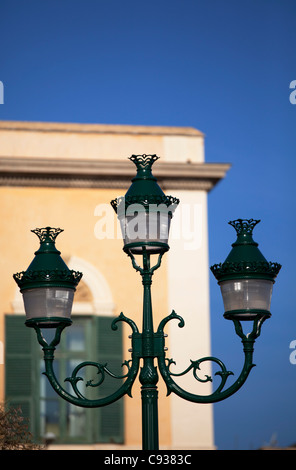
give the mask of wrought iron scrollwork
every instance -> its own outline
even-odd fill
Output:
[[[174,360],[166,358],[164,354],[158,356],[158,363],[160,372],[167,386],[167,395],[174,393],[182,398],[195,403],[212,403],[220,401],[230,396],[240,389],[246,380],[252,368],[254,367],[253,360],[254,343],[256,338],[260,335],[261,327],[267,316],[258,314],[253,323],[253,328],[250,334],[245,335],[240,321],[233,319],[235,330],[242,340],[245,360],[241,373],[235,382],[225,390],[225,387],[228,377],[234,375],[233,372],[229,371],[220,359],[210,356],[195,360],[191,360],[191,364],[182,372],[176,373],[171,370],[171,366],[176,364]],[[220,370],[215,373],[215,376],[220,376],[221,380],[217,388],[209,395],[199,395],[188,392],[180,387],[173,378],[183,376],[191,371],[193,372],[193,377],[199,382],[205,383],[214,381],[212,376],[207,375],[203,378],[199,377],[200,365],[207,361],[214,363],[220,367]],[[168,321],[175,319],[179,320],[179,327],[184,327],[184,320],[173,311],[172,314],[162,320],[157,331],[162,333],[164,327]]]
[[[125,361],[121,366],[127,366],[128,370],[126,374],[120,375],[115,374],[108,369],[107,364],[103,364],[91,361],[86,361],[76,366],[72,373],[71,377],[66,378],[65,381],[70,383],[76,395],[84,400],[88,400],[79,390],[77,386],[78,382],[84,381],[84,378],[80,376],[77,376],[80,370],[86,367],[93,367],[97,369],[97,374],[99,377],[95,383],[93,379],[88,380],[85,385],[87,387],[98,387],[104,383],[106,376],[109,376],[116,379],[123,379],[127,378],[130,370],[130,365],[128,364],[132,361]]]
[[[246,380],[251,370],[254,366],[253,361],[254,342],[260,334],[262,325],[268,315],[259,314],[254,318],[252,330],[249,334],[244,334],[240,321],[235,318],[230,318],[234,324],[236,333],[242,340],[245,360],[242,370],[238,378],[232,385],[225,389],[226,382],[233,372],[229,371],[221,360],[215,357],[209,356],[196,360],[191,360],[189,366],[181,372],[174,372],[171,367],[176,365],[175,361],[165,356],[164,338],[165,338],[164,328],[169,321],[177,319],[179,328],[184,328],[185,323],[182,317],[173,312],[161,321],[156,333],[152,333],[154,344],[154,355],[157,359],[160,373],[167,387],[167,395],[173,393],[188,401],[199,403],[214,403],[225,399],[239,390]],[[58,324],[54,338],[50,344],[46,342],[38,325],[33,325],[36,331],[39,344],[43,347],[45,364],[45,374],[55,391],[63,398],[74,405],[85,407],[96,407],[105,406],[112,403],[125,395],[131,396],[131,389],[139,370],[139,362],[141,357],[146,357],[143,338],[133,320],[126,317],[122,313],[111,323],[111,329],[116,331],[119,322],[124,322],[129,325],[133,333],[131,337],[133,341],[132,359],[123,362],[122,366],[127,368],[127,372],[120,375],[115,374],[109,369],[107,364],[90,361],[84,362],[76,366],[71,375],[64,380],[70,383],[75,394],[71,394],[59,384],[53,369],[54,351],[60,340],[61,334],[67,323]],[[215,391],[208,395],[200,395],[188,392],[179,386],[174,380],[192,372],[194,379],[201,383],[213,382],[213,377],[209,375],[200,376],[201,365],[207,361],[217,365],[220,369],[213,375],[221,378],[220,382]],[[92,379],[86,381],[86,387],[96,388],[101,386],[107,376],[124,381],[117,391],[107,397],[92,400],[85,397],[78,387],[78,383],[85,380],[78,374],[84,367],[95,367],[98,376],[97,380]],[[150,350],[149,356],[153,355]]]
[[[131,389],[139,369],[139,357],[133,357],[133,359],[123,362],[122,367],[127,367],[127,373],[120,375],[114,374],[107,366],[107,364],[103,364],[91,361],[86,361],[76,366],[71,375],[64,380],[70,383],[75,394],[73,395],[60,385],[53,368],[54,355],[55,347],[59,344],[62,331],[68,324],[60,322],[57,326],[54,338],[49,344],[45,339],[39,326],[35,324],[33,326],[37,334],[38,342],[42,347],[44,352],[45,370],[44,375],[46,375],[51,385],[58,395],[74,405],[91,408],[96,407],[105,406],[116,401],[126,394],[131,396]],[[84,367],[94,367],[97,371],[99,378],[94,383],[93,379],[86,381],[86,387],[99,387],[104,381],[107,376],[117,379],[124,380],[124,383],[120,386],[118,390],[106,397],[97,399],[87,399],[78,388],[78,383],[84,380],[79,373]],[[114,320],[111,325],[112,330],[116,330],[118,327],[117,323],[121,321],[126,322],[132,329],[133,333],[138,333],[138,328],[132,320],[126,317],[122,313]]]
[[[181,373],[175,373],[170,370],[171,363],[176,365],[176,362],[172,359],[167,359],[167,366],[169,370],[170,376],[179,377],[185,375],[192,370],[194,378],[199,382],[204,383],[209,382],[213,382],[212,376],[205,374],[205,378],[200,378],[197,371],[200,371],[200,365],[204,362],[211,362],[215,363],[219,365],[221,369],[221,371],[216,372],[215,375],[220,375],[222,379],[219,389],[222,389],[224,386],[228,376],[233,374],[233,372],[227,370],[223,362],[217,358],[209,356],[210,357],[205,357],[194,361],[190,359],[191,364]]]

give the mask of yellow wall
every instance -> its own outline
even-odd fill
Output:
[[[122,310],[126,316],[133,319],[141,330],[142,294],[141,276],[132,268],[130,260],[122,250],[122,239],[110,239],[98,240],[95,236],[95,225],[99,218],[94,215],[95,208],[100,204],[108,204],[112,198],[125,193],[126,189],[119,190],[54,188],[42,188],[0,187],[0,216],[1,220],[0,237],[1,248],[0,267],[1,276],[0,291],[1,305],[0,328],[0,340],[5,342],[3,321],[5,313],[12,313],[12,302],[17,287],[12,277],[13,273],[27,269],[39,244],[37,237],[29,230],[39,227],[49,226],[63,228],[64,232],[59,235],[56,243],[64,258],[75,256],[83,259],[98,268],[110,286],[115,306],[115,315],[119,315]],[[141,445],[141,402],[138,381],[136,382],[133,392],[133,399],[126,398],[126,417],[125,421],[127,445]],[[152,293],[156,328],[162,317],[168,314],[167,300],[166,261],[155,275]],[[160,438],[163,445],[169,445],[170,437],[170,399],[162,400],[159,408],[160,416]],[[129,359],[131,354],[127,351],[130,346],[130,341],[126,335],[131,333],[126,325],[124,352],[124,359]],[[4,385],[3,366],[1,366],[1,379],[0,402],[4,401]],[[166,389],[160,382],[160,397],[165,398]]]

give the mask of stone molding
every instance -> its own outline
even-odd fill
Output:
[[[134,169],[130,164],[129,160],[124,161],[114,160],[62,159],[38,158],[0,157],[0,186],[51,187],[96,188],[125,188],[129,186],[131,179],[134,175]],[[231,165],[227,163],[196,163],[158,162],[153,171],[161,187],[166,190],[171,189],[205,190],[210,191],[220,180],[224,178]]]

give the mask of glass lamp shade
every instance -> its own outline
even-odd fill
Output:
[[[228,314],[233,314],[238,319],[252,320],[257,314],[262,312],[269,313],[270,307],[273,284],[273,280],[255,279],[238,279],[234,280],[227,280],[219,282],[221,290],[226,318]]]
[[[168,212],[152,211],[141,211],[129,213],[128,209],[124,216],[119,218],[125,248],[131,251],[131,253],[138,254],[142,253],[144,246],[148,252],[152,254],[168,249],[168,242],[171,216]]]
[[[27,320],[34,320],[42,322],[44,326],[54,326],[55,323],[60,320],[70,320],[74,294],[74,289],[62,287],[43,287],[37,288],[27,289],[23,291],[23,298],[26,316]]]

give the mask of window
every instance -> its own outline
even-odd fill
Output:
[[[123,400],[121,399],[109,406],[95,409],[88,409],[72,405],[61,398],[54,392],[47,379],[42,373],[44,369],[43,354],[34,330],[24,326],[24,315],[6,315],[5,319],[6,337],[6,352],[5,363],[6,385],[6,402],[16,407],[20,406],[25,417],[29,417],[31,430],[36,440],[41,441],[47,433],[53,433],[55,437],[55,443],[81,443],[110,442],[123,443]],[[122,360],[122,337],[120,328],[114,333],[111,328],[112,317],[88,316],[75,316],[72,325],[63,331],[60,345],[56,349],[54,366],[56,374],[61,384],[71,392],[71,386],[69,382],[64,382],[65,378],[70,376],[74,368],[80,363],[88,360],[99,362],[103,364],[107,363],[111,371],[119,375],[123,373],[121,368]],[[121,385],[120,380],[108,378],[99,388],[88,387],[89,398],[93,398],[105,396],[114,391]],[[83,373],[86,380],[96,380],[97,369],[88,366],[79,372],[80,377]],[[49,329],[46,334],[51,334]]]

